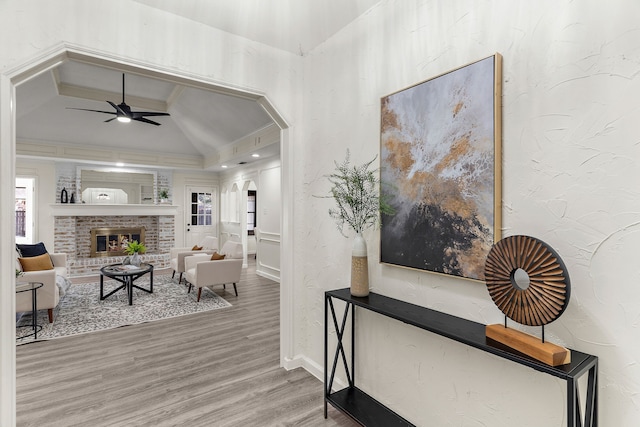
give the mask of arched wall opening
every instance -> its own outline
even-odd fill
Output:
[[[15,284],[14,268],[15,260],[15,223],[14,219],[16,146],[16,87],[34,77],[70,59],[128,72],[141,73],[158,79],[171,81],[184,85],[254,100],[267,112],[280,129],[280,148],[282,168],[282,205],[281,227],[284,232],[280,251],[283,264],[281,275],[280,316],[280,364],[288,368],[297,367],[292,364],[292,302],[291,279],[293,275],[291,259],[292,233],[284,231],[291,226],[293,196],[290,127],[264,94],[243,88],[228,86],[202,78],[163,68],[153,64],[138,63],[107,56],[102,53],[72,46],[58,46],[27,61],[21,65],[0,74],[0,169],[0,203],[6,208],[0,209],[0,233],[7,237],[0,246],[0,280],[6,284]],[[0,425],[15,425],[16,399],[15,393],[16,381],[15,322],[15,294],[12,286],[0,286],[0,379]]]

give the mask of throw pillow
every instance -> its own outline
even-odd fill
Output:
[[[54,267],[51,260],[50,255],[46,253],[38,256],[28,257],[24,257],[18,258],[24,272],[35,271],[48,270],[52,270]]]
[[[219,254],[216,252],[214,252],[211,257],[211,260],[220,260],[225,259],[225,255],[223,254]]]
[[[48,252],[43,242],[40,242],[36,244],[16,244],[16,247],[21,257],[33,257],[49,253]]]
[[[196,251],[202,250],[203,248],[203,247],[196,245],[194,245],[191,250]]]

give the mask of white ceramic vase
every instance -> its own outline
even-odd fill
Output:
[[[130,264],[135,266],[138,267],[141,265],[141,258],[138,252],[134,252],[130,259]]]
[[[360,297],[366,297],[369,293],[368,267],[367,248],[366,242],[361,233],[357,233],[353,241],[352,252],[351,279],[351,286],[350,291],[353,296]]]

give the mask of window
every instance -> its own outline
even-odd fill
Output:
[[[15,204],[16,226],[16,237],[26,237],[26,204],[27,187],[20,187],[16,186],[15,191]]]
[[[212,225],[212,194],[207,192],[193,192],[191,195],[191,225],[195,226],[198,225]]]
[[[254,231],[257,224],[256,222],[257,212],[257,192],[253,190],[248,190],[247,209],[247,234],[251,236],[256,232]]]

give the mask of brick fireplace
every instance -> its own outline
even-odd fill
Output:
[[[54,236],[55,246],[54,251],[67,253],[68,268],[70,275],[79,275],[96,274],[102,266],[114,263],[121,262],[125,255],[121,253],[109,257],[99,256],[92,256],[91,240],[93,230],[104,229],[110,228],[122,231],[122,235],[133,229],[144,229],[144,237],[143,242],[147,248],[147,252],[142,256],[144,261],[152,263],[157,268],[169,267],[169,251],[174,245],[175,222],[174,215],[85,215],[76,216],[68,215],[56,215],[54,223],[55,229]]]

